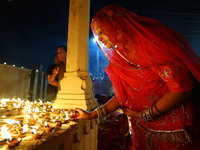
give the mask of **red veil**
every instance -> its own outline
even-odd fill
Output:
[[[192,48],[187,40],[179,33],[160,22],[150,18],[146,17],[140,16],[119,6],[115,5],[110,5],[105,7],[96,14],[93,19],[91,26],[94,36],[97,35],[93,29],[93,21],[95,21],[104,33],[109,39],[116,48],[107,50],[105,46],[97,42],[104,53],[110,61],[115,65],[122,67],[127,67],[129,70],[131,67],[127,62],[145,67],[157,66],[165,64],[172,63],[184,68],[188,68],[188,69],[196,79],[200,82],[200,58],[196,54]],[[126,62],[118,60],[118,57],[115,56],[120,54]]]

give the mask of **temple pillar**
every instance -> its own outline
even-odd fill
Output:
[[[57,97],[53,105],[57,108],[73,108],[77,107],[82,108],[89,111],[99,106],[94,98],[92,87],[92,83],[88,69],[88,56],[89,58],[88,49],[89,27],[90,26],[89,22],[90,10],[90,0],[70,0],[69,16],[68,31],[68,35],[66,65],[66,72],[64,73],[64,77],[60,82],[60,88],[58,92]]]

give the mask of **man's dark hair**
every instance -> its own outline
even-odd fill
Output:
[[[61,45],[57,46],[57,50],[59,48],[62,48],[66,51],[64,52],[67,52],[67,47],[64,45]]]

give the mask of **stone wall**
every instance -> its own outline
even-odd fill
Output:
[[[56,137],[54,137],[48,140],[47,141],[36,148],[38,150],[97,150],[97,137],[98,127],[97,120],[95,119],[93,120],[79,120],[78,124],[74,126],[69,130],[69,129],[64,132],[63,132]]]
[[[0,64],[0,98],[11,98],[16,97],[23,98],[27,98],[29,91],[30,80],[30,76],[31,70],[27,69],[20,68],[13,66],[6,65],[4,64]]]

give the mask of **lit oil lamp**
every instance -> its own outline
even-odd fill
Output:
[[[39,118],[44,118],[45,116],[45,114],[43,113],[41,114],[39,114]]]
[[[8,146],[8,147],[12,147],[16,146],[20,143],[22,139],[20,138],[14,138],[10,140],[9,140],[6,142]]]
[[[69,116],[67,111],[65,111],[65,118],[63,122],[64,123],[68,123],[69,121]]]
[[[36,129],[32,129],[31,131],[32,133],[32,137],[35,139],[39,139],[43,136],[44,132],[42,131],[36,131]]]
[[[47,111],[45,115],[47,116],[50,116],[50,113],[48,112]]]
[[[18,134],[17,137],[22,138],[23,138],[27,135],[25,135],[28,131],[28,124],[24,124],[26,125],[23,125],[23,127],[15,128],[15,130],[16,130]]]
[[[11,117],[6,114],[6,116],[2,116],[0,117],[2,120],[6,120],[7,128],[11,128],[6,130],[8,135],[10,135],[10,137],[3,137],[1,138],[2,133],[0,133],[0,139],[1,143],[8,144],[9,147],[15,146],[21,142],[21,138],[30,135],[35,139],[40,139],[44,134],[48,134],[50,132],[54,132],[54,131],[62,126],[62,124],[67,123],[71,121],[70,112],[68,109],[59,109],[53,108],[53,107],[50,102],[48,103],[43,103],[40,99],[39,102],[31,102],[27,100],[13,99],[12,100],[8,99],[5,99],[0,101],[0,109],[8,108],[10,110],[18,113],[16,114],[21,116],[15,116],[15,120],[11,119],[7,119],[7,118]]]
[[[52,126],[47,123],[47,121],[45,121],[44,126],[45,128],[44,129],[46,133],[52,132],[53,131],[55,127]]]
[[[25,135],[28,131],[28,124],[25,124],[24,126],[23,124],[22,131],[17,132],[19,133],[18,137],[22,138],[26,136]]]
[[[55,126],[56,130],[57,129],[61,128],[62,124],[62,123],[57,122]]]
[[[38,107],[34,107],[36,108],[33,108],[33,112],[35,112],[38,116],[40,113],[40,109]]]

